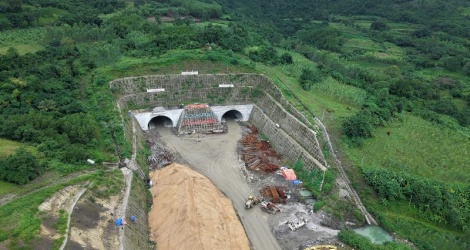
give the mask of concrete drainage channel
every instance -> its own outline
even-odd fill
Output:
[[[68,215],[67,228],[65,234],[65,238],[62,244],[59,249],[62,250],[63,250],[67,243],[68,237],[69,235],[70,225],[72,213],[76,205],[80,198],[86,191],[90,185],[92,185],[92,183],[91,183],[87,185],[88,187],[84,188],[81,189],[76,195],[73,203],[68,209]]]

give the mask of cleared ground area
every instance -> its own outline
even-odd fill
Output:
[[[244,250],[249,249],[249,242],[244,230],[232,206],[232,202],[217,189],[207,177],[188,167],[175,163],[151,174],[151,179],[155,184],[151,189],[154,202],[149,215],[149,222],[151,230],[151,240],[157,243],[156,247],[160,250],[185,249],[235,249]]]
[[[228,129],[228,133],[220,135],[188,135],[177,137],[167,128],[160,126],[149,132],[149,136],[157,142],[165,144],[167,148],[178,153],[184,162],[197,171],[210,179],[215,185],[221,191],[233,202],[233,206],[238,214],[250,241],[250,248],[257,250],[272,249],[270,250],[281,249],[268,223],[268,218],[269,214],[263,212],[259,209],[254,209],[246,210],[244,207],[246,197],[253,192],[250,188],[242,174],[243,162],[238,159],[237,148],[237,143],[242,134],[242,129],[235,121],[227,120]]]

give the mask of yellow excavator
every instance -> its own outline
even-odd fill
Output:
[[[255,205],[259,204],[261,201],[262,200],[258,197],[251,195],[249,195],[245,203],[245,208],[248,209],[252,208]]]

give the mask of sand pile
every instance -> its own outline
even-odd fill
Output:
[[[153,198],[153,205],[149,214],[149,223],[151,230],[151,239],[156,242],[159,250],[169,249],[173,250],[184,249],[249,249],[249,242],[242,225],[237,216],[230,200],[223,195],[212,183],[208,178],[189,168],[178,164],[173,164],[155,172],[150,176],[154,184],[151,190]]]

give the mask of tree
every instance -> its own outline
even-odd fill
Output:
[[[371,23],[370,28],[371,30],[384,31],[388,29],[387,25],[385,25],[387,24],[381,21],[375,21]]]
[[[281,55],[280,60],[282,64],[293,64],[293,59],[291,55],[287,53],[285,53]]]
[[[470,62],[468,62],[462,67],[464,68],[462,68],[465,75],[470,76]]]
[[[87,144],[98,137],[99,129],[95,120],[91,115],[80,113],[77,114],[73,114],[65,116],[59,120],[60,126],[60,131],[62,134],[66,134],[69,139],[71,143]]]
[[[361,113],[360,113],[348,118],[343,124],[343,131],[346,136],[350,138],[361,138],[372,137],[372,129],[373,127],[368,118],[368,117]]]
[[[412,33],[412,36],[415,37],[419,38],[428,37],[432,35],[432,30],[427,27],[426,27],[424,28],[423,28],[416,30]]]
[[[302,73],[299,79],[299,82],[303,90],[309,90],[313,84],[317,83],[317,82],[321,81],[321,76],[320,72],[316,70],[304,69],[303,68]]]
[[[14,155],[8,156],[6,160],[0,162],[0,179],[10,182],[22,185],[27,183],[35,178],[40,175],[42,171],[42,167],[34,156],[24,148],[20,148],[16,150]]]

